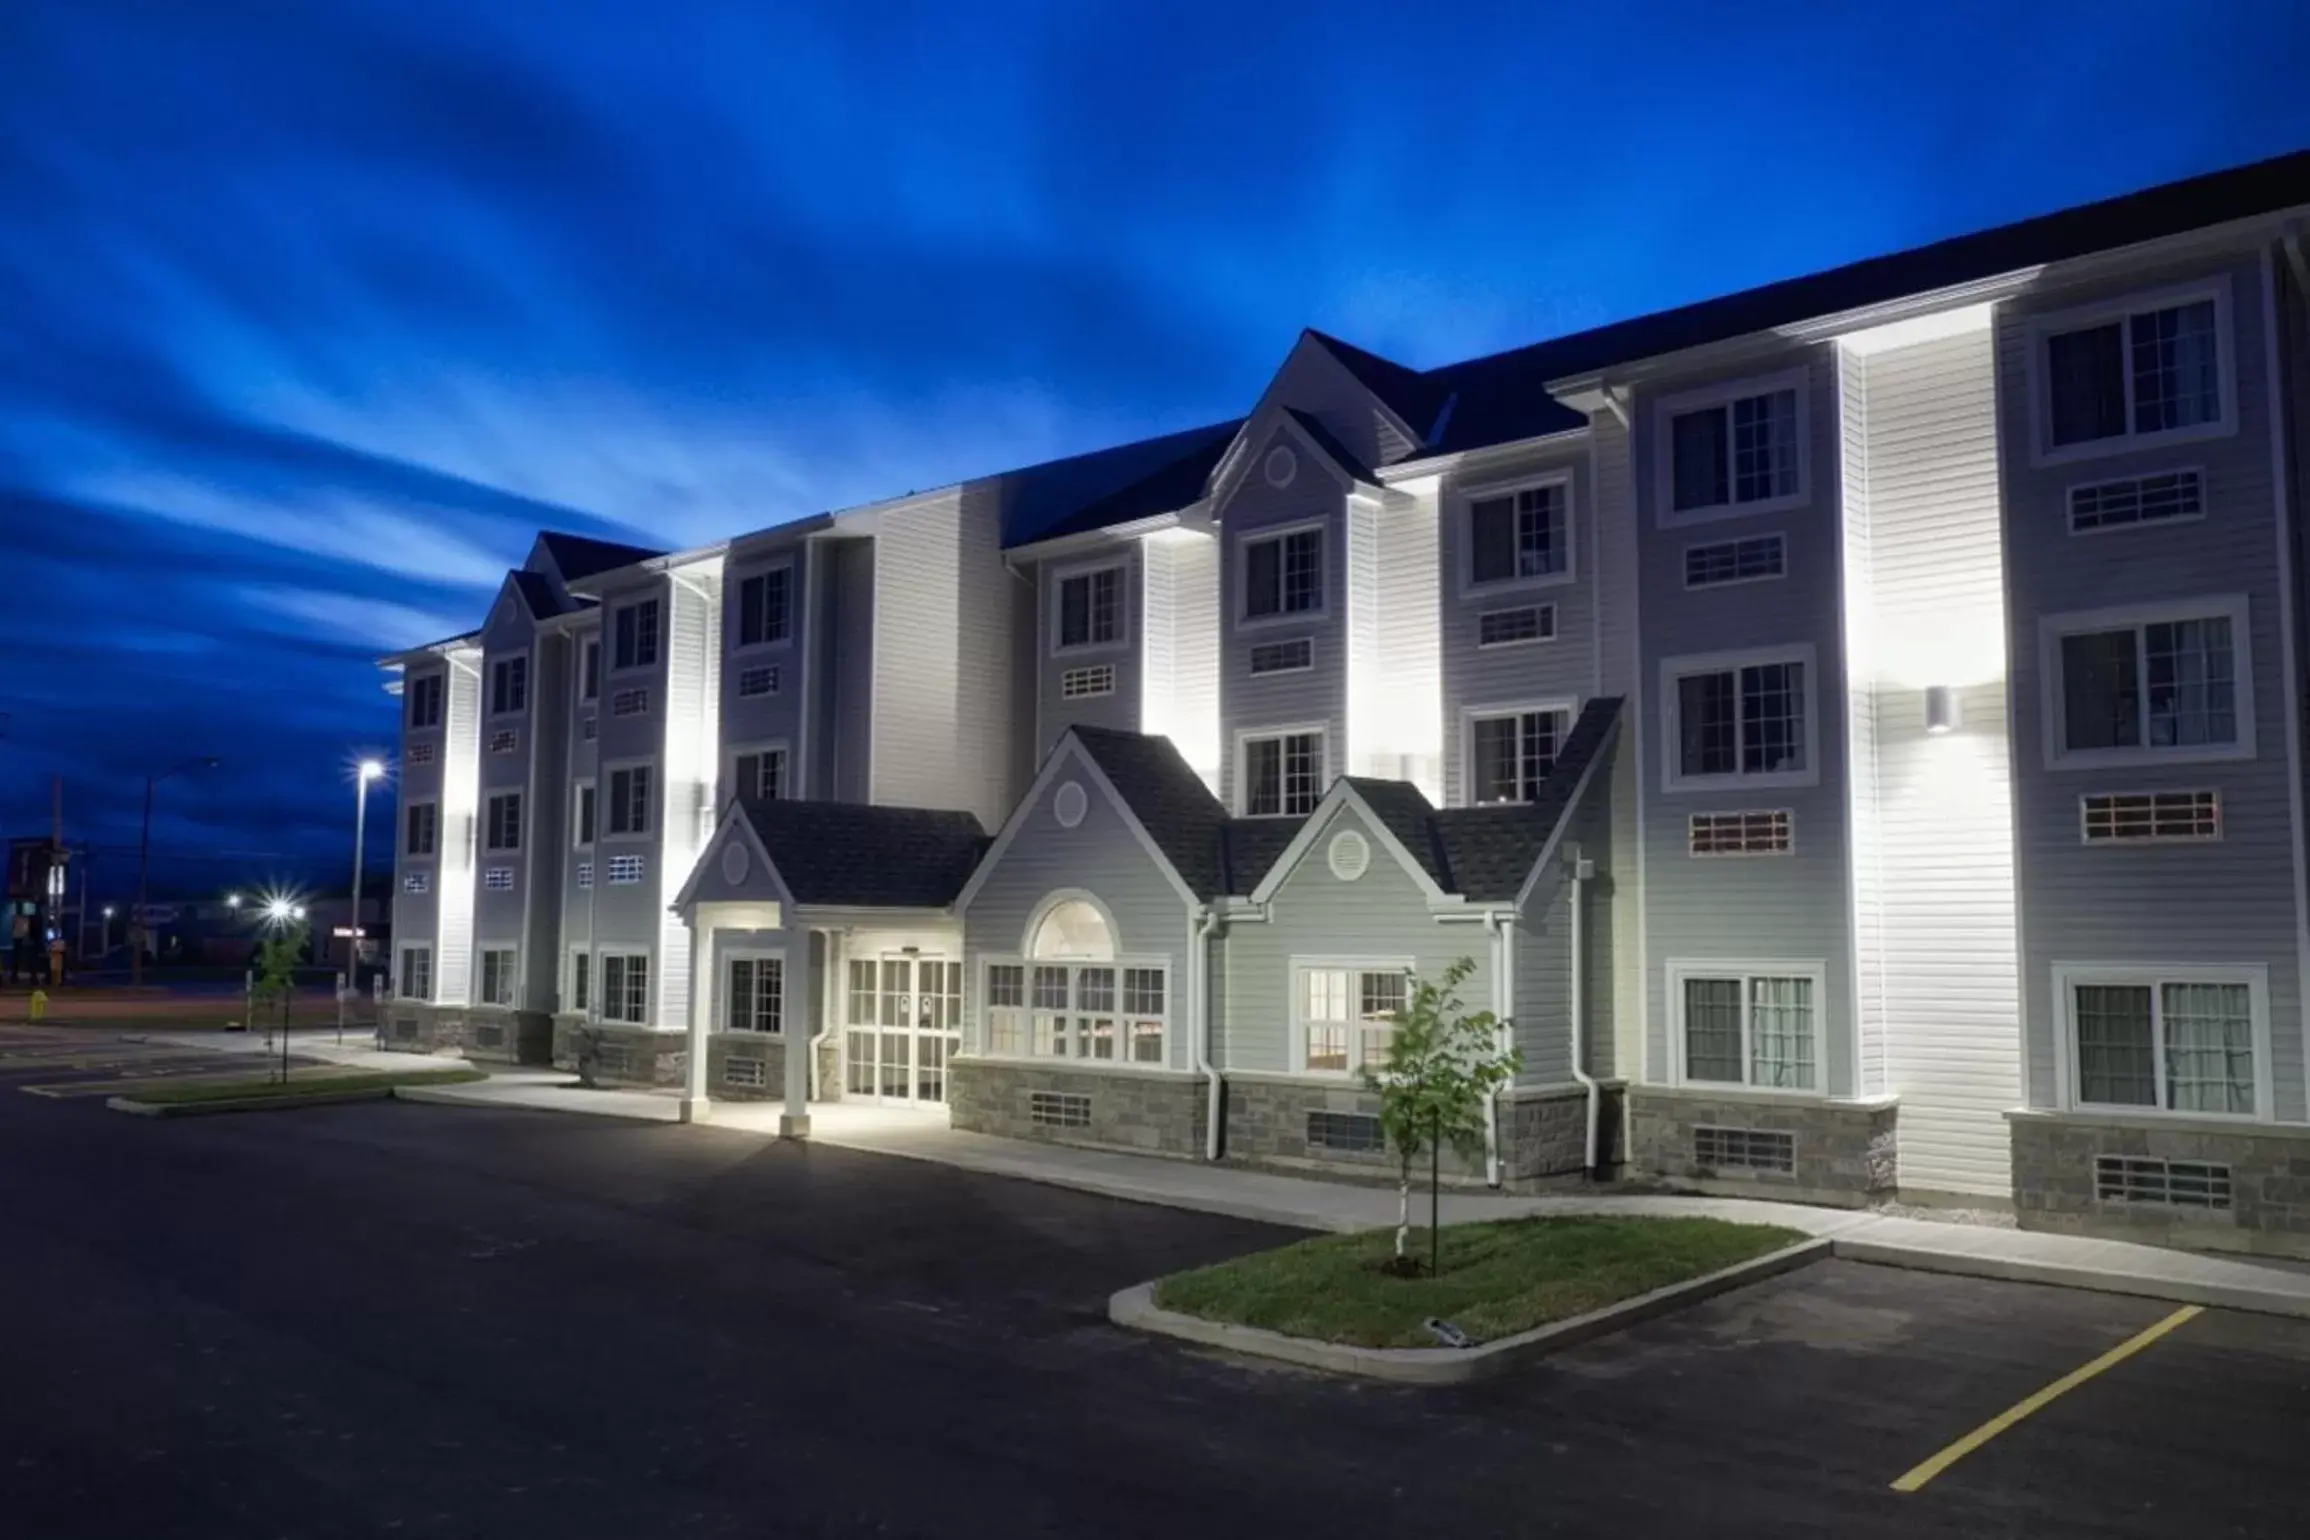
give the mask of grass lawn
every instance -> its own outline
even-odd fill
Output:
[[[1739,1263],[1807,1239],[1794,1229],[1693,1218],[1565,1216],[1447,1226],[1442,1233],[1440,1276],[1403,1279],[1378,1270],[1392,1252],[1393,1229],[1325,1236],[1161,1279],[1155,1287],[1155,1303],[1166,1310],[1324,1341],[1374,1347],[1438,1347],[1421,1321],[1440,1316],[1478,1343],[1507,1336]],[[1410,1252],[1425,1261],[1427,1231],[1413,1230]]]
[[[404,1085],[431,1085],[463,1083],[487,1078],[483,1071],[463,1067],[404,1071],[355,1071],[294,1077],[285,1083],[261,1078],[153,1087],[126,1093],[125,1100],[151,1104],[174,1104],[297,1096],[313,1093],[372,1090]]]

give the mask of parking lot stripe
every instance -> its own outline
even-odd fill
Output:
[[[2024,1399],[1891,1482],[1892,1490],[1909,1493],[1916,1492],[1959,1460],[2071,1390],[2129,1358],[2202,1313],[2202,1307],[2194,1305],[2182,1307],[2131,1338]]]

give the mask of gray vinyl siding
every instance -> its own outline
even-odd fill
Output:
[[[1472,473],[1456,473],[1443,484],[1438,522],[1442,697],[1443,796],[1449,806],[1463,806],[1468,802],[1464,773],[1469,709],[1547,700],[1581,701],[1596,693],[1598,604],[1596,487],[1586,443],[1556,446]],[[1469,587],[1467,538],[1469,494],[1559,471],[1571,475],[1568,519],[1573,538],[1572,581]],[[1555,639],[1486,649],[1478,646],[1480,614],[1529,605],[1555,607]]]
[[[1142,729],[1140,705],[1147,678],[1145,652],[1148,642],[1146,593],[1147,567],[1140,544],[1134,540],[1054,557],[1036,564],[1034,596],[1039,731],[1038,762],[1069,726],[1084,724],[1134,732]],[[1112,565],[1123,567],[1124,636],[1117,644],[1057,651],[1057,595],[1063,576]],[[1063,676],[1071,669],[1100,664],[1113,665],[1116,676],[1114,692],[1104,696],[1066,701],[1062,691]]]
[[[2254,254],[2153,268],[2034,294],[2000,310],[1997,329],[2003,463],[2023,998],[2030,1105],[2052,1105],[2062,1009],[2050,986],[2054,963],[2259,964],[2269,967],[2275,1105],[2281,1119],[2304,1119],[2303,1061],[2283,658],[2291,639],[2282,636],[2262,272]],[[2040,619],[2061,613],[2229,594],[2247,598],[2256,758],[2248,761],[2049,770]],[[2237,432],[2184,444],[2128,450],[2050,466],[2034,465],[2029,318],[2085,304],[2216,279],[2227,280]],[[2222,796],[2223,837],[2219,843],[2084,848],[2079,834],[2079,797],[2090,792],[2215,788]],[[2205,471],[2206,516],[2196,521],[2070,536],[2065,491],[2075,484],[2182,467]]]
[[[512,887],[492,892],[481,879],[475,881],[475,948],[523,945],[532,844],[540,832],[531,792],[531,763],[539,729],[535,709],[543,684],[533,625],[510,581],[502,590],[483,635],[479,771],[480,787],[476,866],[483,879],[491,869],[511,868]],[[490,798],[510,792],[522,798],[521,846],[517,852],[493,852],[486,847]],[[521,712],[502,714],[493,711],[493,682],[498,665],[514,658],[525,658],[528,672],[526,704]],[[506,730],[516,735],[516,748],[510,753],[493,752],[492,739]]]
[[[525,808],[522,896],[524,911],[521,959],[521,1003],[528,1009],[559,1009],[562,897],[570,821],[568,761],[560,751],[568,736],[573,650],[569,636],[555,632],[539,633],[533,652],[530,710],[530,787]]]
[[[812,671],[810,796],[848,802],[869,802],[876,668],[874,663],[876,552],[871,541],[849,540],[819,546],[825,557],[817,593],[823,613],[812,634],[820,655]]]
[[[646,575],[603,593],[601,626],[604,643],[596,761],[602,807],[606,807],[608,770],[637,762],[651,764],[660,793],[653,815],[660,823],[645,840],[605,838],[607,815],[599,818],[594,855],[595,890],[576,897],[590,912],[599,950],[648,953],[651,958],[653,997],[660,972],[657,944],[664,843],[665,736],[668,708],[668,669],[674,620],[671,583],[662,576]],[[621,671],[614,668],[615,612],[630,601],[653,597],[660,602],[660,655],[655,665]],[[608,881],[608,862],[619,854],[641,854],[645,861],[642,882],[615,886]],[[619,717],[610,709],[618,692],[642,687],[650,691],[646,713]]]
[[[1493,1007],[1493,938],[1481,922],[1435,920],[1417,882],[1385,848],[1380,836],[1354,809],[1340,804],[1329,814],[1308,853],[1276,891],[1265,922],[1232,921],[1227,929],[1225,1006],[1218,1024],[1216,1051],[1222,1072],[1290,1074],[1294,958],[1408,963],[1423,976],[1433,976],[1465,956],[1476,965],[1458,993],[1470,1012]],[[1371,847],[1369,866],[1359,879],[1345,883],[1331,872],[1326,854],[1331,838],[1349,828],[1362,833]]]
[[[392,809],[395,859],[390,923],[394,954],[395,983],[398,988],[399,949],[404,946],[434,946],[438,940],[440,857],[448,824],[437,822],[435,855],[413,859],[407,852],[407,809],[419,801],[441,805],[446,753],[442,727],[411,730],[408,715],[409,690],[422,678],[442,678],[448,671],[447,663],[436,660],[406,667],[400,705],[401,743]],[[406,891],[406,880],[412,872],[424,872],[427,890],[419,895]],[[432,758],[426,763],[412,763],[410,746],[421,743],[430,747]],[[446,718],[447,682],[443,686]]]
[[[1296,409],[1316,419],[1348,453],[1365,466],[1378,466],[1402,457],[1410,446],[1369,391],[1326,347],[1304,335],[1277,371],[1261,399],[1261,406],[1271,403]],[[1252,446],[1251,476],[1258,476],[1258,456],[1265,454],[1265,443]],[[1429,423],[1408,424],[1415,434],[1426,432]]]
[[[1512,963],[1515,985],[1511,1008],[1514,1038],[1523,1055],[1518,1085],[1555,1087],[1574,1080],[1570,1057],[1572,888],[1570,866],[1576,855],[1584,855],[1596,869],[1584,895],[1582,947],[1586,955],[1582,1067],[1594,1078],[1609,1078],[1618,1073],[1613,1055],[1613,946],[1611,777],[1609,766],[1600,766],[1558,847],[1517,917]],[[1613,751],[1625,751],[1625,736]]]
[[[599,696],[592,700],[581,699],[583,650],[587,642],[599,636],[598,616],[575,624],[567,634],[567,673],[562,692],[567,705],[563,735],[566,775],[560,828],[540,832],[555,841],[562,852],[560,886],[561,900],[560,931],[564,948],[589,943],[592,912],[591,893],[579,887],[577,866],[582,862],[595,863],[595,877],[599,880],[598,848],[581,852],[575,848],[574,801],[578,782],[592,780],[597,782],[597,822],[600,807],[597,775],[598,739],[585,738],[585,722],[592,720],[598,732],[604,724],[607,702]]]
[[[724,575],[723,633],[725,649],[720,680],[721,713],[719,777],[715,805],[726,806],[735,793],[734,762],[736,749],[772,742],[785,744],[788,756],[789,794],[799,791],[799,768],[804,756],[804,672],[815,662],[808,645],[809,625],[805,595],[818,547],[797,539],[786,546],[750,550],[731,562]],[[790,627],[786,642],[741,648],[738,644],[739,592],[744,580],[783,565],[792,568],[789,583]],[[766,665],[778,669],[778,689],[767,695],[741,697],[738,693],[740,674]]]
[[[1167,1064],[1171,1069],[1187,1069],[1194,1063],[1186,1039],[1188,903],[1152,854],[1141,843],[1080,758],[1071,753],[1032,799],[1015,836],[993,864],[963,915],[969,1050],[984,1051],[985,1035],[982,962],[989,957],[1020,957],[1030,919],[1049,896],[1063,889],[1089,891],[1110,914],[1119,958],[1158,958],[1169,964]],[[1060,826],[1050,806],[1060,787],[1079,781],[1088,795],[1085,816],[1073,830]]]
[[[1633,474],[1633,434],[1609,410],[1590,419],[1587,462],[1593,513],[1587,527],[1594,562],[1596,609],[1590,644],[1595,693],[1624,698],[1621,726],[1610,770],[1610,836],[1619,863],[1610,890],[1611,934],[1619,940],[1607,965],[1611,1000],[1611,1060],[1620,1076],[1634,1081],[1654,1076],[1647,1064],[1648,1004],[1643,899],[1645,872],[1639,826],[1649,801],[1647,774],[1657,754],[1657,733],[1643,707],[1649,694],[1640,680],[1639,522]]]
[[[1665,984],[1671,962],[1819,962],[1826,987],[1818,1018],[1823,1090],[1834,1097],[1856,1094],[1846,786],[1846,708],[1840,603],[1841,542],[1838,381],[1832,347],[1790,349],[1729,371],[1676,379],[1638,397],[1633,465],[1640,510],[1637,558],[1642,622],[1638,714],[1643,726],[1645,951],[1648,1077],[1663,1081],[1670,1071],[1669,1036],[1676,1013]],[[1662,742],[1662,662],[1674,657],[1799,645],[1814,648],[1811,746],[1817,783],[1798,787],[1747,787],[1732,781],[1718,789],[1667,791],[1663,776],[1674,746]],[[1667,489],[1657,485],[1661,396],[1778,373],[1802,364],[1810,445],[1805,504],[1793,509],[1662,528]],[[1684,549],[1689,544],[1774,532],[1787,536],[1787,576],[1774,582],[1689,591],[1684,586]],[[1701,812],[1786,808],[1794,812],[1794,852],[1784,857],[1694,858],[1689,853],[1689,815]]]
[[[477,667],[479,652],[462,650],[446,673],[440,758],[443,790],[439,806],[438,855],[434,884],[438,919],[434,960],[435,1000],[447,1004],[467,1004],[471,979],[479,830],[478,790],[482,695]]]

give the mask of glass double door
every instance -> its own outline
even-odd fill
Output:
[[[942,1104],[947,1100],[947,1062],[960,1041],[963,966],[959,961],[902,954],[848,961],[845,1088],[848,1095],[890,1102]]]

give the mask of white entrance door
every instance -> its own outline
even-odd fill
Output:
[[[959,961],[908,954],[890,954],[878,958],[850,960],[848,973],[846,1094],[897,1103],[943,1104],[946,1099],[946,1074],[948,1059],[960,1039],[962,966]]]

